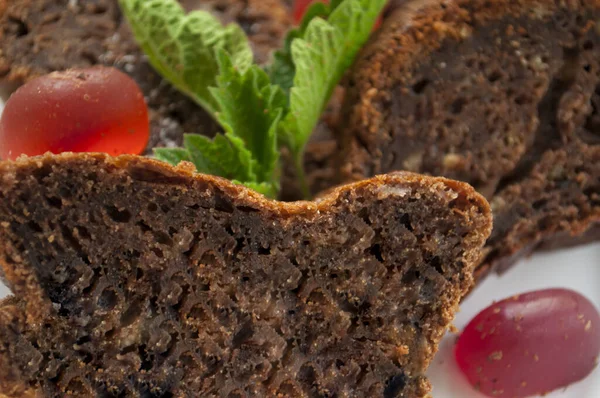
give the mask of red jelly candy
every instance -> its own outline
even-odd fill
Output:
[[[149,136],[148,112],[143,95],[136,83],[128,76],[114,68],[102,67],[91,68],[52,73],[33,80],[19,88],[8,100],[0,120],[0,158],[13,159],[22,154],[37,155],[47,152],[59,153],[67,151],[78,152],[104,152],[114,155],[129,153],[138,154],[144,150]]]
[[[466,327],[458,341],[455,352],[457,363],[472,385],[485,394],[492,397],[524,397],[541,394],[566,386],[587,376],[596,367],[600,351],[600,314],[586,298],[573,291],[562,289],[549,289],[522,294],[496,303],[479,313]]]
[[[305,12],[309,5],[315,1],[316,0],[295,0],[294,5],[294,9],[293,13],[294,21],[298,24],[300,23]]]

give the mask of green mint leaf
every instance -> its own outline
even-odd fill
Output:
[[[212,140],[204,136],[192,134],[184,135],[184,145],[189,153],[190,159],[199,172],[219,176],[232,180],[247,181],[256,181],[256,176],[254,170],[256,167],[256,161],[252,158],[252,154],[246,148],[241,140],[235,136],[219,134]]]
[[[294,78],[296,71],[291,52],[291,45],[294,39],[303,37],[307,27],[312,20],[317,17],[328,18],[331,9],[329,5],[319,2],[310,5],[305,12],[298,28],[290,30],[286,36],[283,48],[273,53],[273,63],[269,69],[270,78],[273,83],[279,85],[289,98],[289,92],[294,84]]]
[[[234,183],[241,184],[270,198],[276,198],[279,190],[279,184],[267,183],[244,182],[234,181]]]
[[[154,148],[153,151],[156,159],[166,162],[176,167],[180,162],[185,161],[191,161],[189,153],[186,149],[180,148]]]
[[[217,80],[217,87],[211,89],[212,94],[218,103],[220,111],[217,115],[219,121],[229,136],[234,136],[241,139],[256,161],[256,174],[258,182],[270,182],[274,180],[274,174],[278,165],[279,155],[277,144],[277,129],[282,113],[287,101],[284,92],[277,86],[271,85],[268,75],[255,64],[244,72],[240,72],[235,66],[227,53],[223,51],[218,51],[217,56],[221,72]]]
[[[148,57],[151,64],[159,73],[179,90],[190,97],[210,113],[214,114],[218,110],[216,102],[210,93],[209,87],[214,86],[219,72],[215,51],[224,50],[230,54],[233,64],[241,71],[248,69],[253,61],[253,55],[247,38],[240,26],[232,24],[224,27],[217,18],[205,11],[195,11],[186,15],[183,9],[176,0],[119,0],[121,7],[131,26],[136,39]]]
[[[330,6],[332,10],[335,10],[338,6],[344,2],[344,0],[331,0],[330,2]]]
[[[342,2],[335,2],[337,6],[326,21],[320,18],[315,18],[310,21],[303,36],[292,42],[291,51],[296,71],[290,97],[290,110],[283,122],[283,130],[282,137],[296,157],[301,157],[306,143],[318,121],[320,116],[328,102],[333,90],[354,60],[358,52],[367,40],[376,20],[386,3],[386,0],[346,0]]]
[[[246,149],[243,141],[237,137],[229,135],[218,135],[212,140],[204,136],[193,134],[186,134],[184,138],[184,148],[154,148],[155,158],[176,166],[182,161],[189,161],[194,164],[198,172],[227,178],[238,184],[245,186],[271,198],[276,198],[279,191],[279,184],[277,180],[269,182],[256,182],[256,175],[252,172],[256,166],[256,162],[252,157],[251,153]]]

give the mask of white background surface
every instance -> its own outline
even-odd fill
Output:
[[[597,309],[600,309],[600,243],[583,247],[550,253],[535,254],[532,258],[523,260],[502,277],[491,276],[474,291],[462,305],[461,310],[454,323],[460,330],[480,311],[493,302],[516,294],[539,289],[554,287],[561,287],[573,289],[584,295],[594,303]],[[457,335],[449,332],[440,345],[440,349],[433,362],[428,373],[434,387],[433,394],[435,398],[480,398],[485,397],[474,391],[459,371],[453,357],[453,348]],[[592,374],[582,381],[559,391],[546,395],[546,398],[600,398],[600,366]],[[9,294],[9,290],[0,283],[0,298]],[[0,115],[2,108],[2,103],[0,99]],[[2,94],[2,87],[0,87],[0,97]]]

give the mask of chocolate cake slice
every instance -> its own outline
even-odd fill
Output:
[[[483,277],[491,268],[505,269],[522,256],[539,247],[545,248],[598,239],[600,227],[600,15],[600,0],[559,2],[552,0],[456,0],[452,1],[408,1],[394,9],[379,33],[363,51],[352,73],[343,113],[344,127],[338,130],[338,141],[342,147],[338,161],[342,181],[355,180],[395,170],[406,170],[458,179],[470,183],[490,200],[495,216],[494,230],[485,250],[487,254],[476,273]]]
[[[146,97],[150,109],[151,125],[151,138],[148,144],[148,153],[154,146],[181,145],[184,132],[212,135],[220,129],[212,118],[192,101],[173,88],[152,69],[136,43],[126,21],[121,14],[117,0],[32,0],[0,1],[0,80],[20,83],[47,73],[72,68],[99,65],[115,66],[133,77],[140,86]],[[187,11],[201,9],[213,13],[225,23],[238,22],[248,35],[258,62],[263,63],[269,60],[271,50],[279,47],[285,34],[292,23],[288,6],[281,0],[179,0]]]
[[[146,158],[64,154],[0,163],[0,264],[16,298],[7,299],[0,310],[0,392],[12,398],[29,393],[44,397],[209,397],[299,396],[422,397],[430,390],[424,373],[463,295],[472,285],[472,271],[491,228],[491,212],[486,200],[465,183],[407,173],[390,174],[342,187],[316,202],[277,203],[223,179],[193,173],[185,162],[176,168]]]

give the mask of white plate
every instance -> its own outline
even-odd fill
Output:
[[[563,287],[575,290],[583,294],[595,304],[596,308],[600,309],[600,243],[578,248],[534,255],[531,259],[523,260],[502,277],[492,276],[479,286],[462,305],[461,311],[457,316],[454,323],[460,330],[481,310],[493,302],[516,294],[538,289],[553,287]],[[435,398],[482,398],[486,397],[473,390],[459,371],[454,361],[452,349],[457,336],[449,332],[440,345],[440,349],[431,366],[428,373],[434,387],[433,394]],[[546,395],[545,398],[600,398],[600,366],[585,379],[562,390]],[[0,283],[0,298],[9,294],[9,290]],[[0,114],[2,109],[2,103],[0,99]]]

